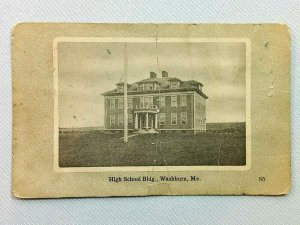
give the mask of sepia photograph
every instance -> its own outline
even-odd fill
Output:
[[[246,166],[246,61],[246,43],[244,39],[236,40],[162,39],[151,38],[147,39],[132,38],[128,41],[108,39],[102,40],[88,39],[82,40],[66,38],[57,40],[57,67],[58,147],[59,167],[110,167],[165,166]]]
[[[13,86],[14,90],[13,107],[14,112],[13,137],[13,195],[22,198],[37,198],[174,195],[282,195],[288,193],[291,187],[290,164],[290,59],[290,38],[288,27],[280,24],[263,25],[259,24],[237,25],[203,24],[28,24],[18,25],[13,34]]]

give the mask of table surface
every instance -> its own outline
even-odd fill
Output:
[[[165,1],[115,0],[89,1],[53,0],[49,1],[25,0],[1,0],[0,5],[0,32],[0,58],[0,166],[0,224],[30,224],[34,223],[45,224],[78,224],[82,223],[91,224],[97,223],[106,224],[212,224],[220,223],[225,224],[300,224],[300,219],[300,155],[299,128],[300,116],[299,112],[300,100],[300,1],[285,0],[217,1],[183,1],[179,0]],[[292,99],[291,103],[292,113],[292,191],[286,196],[276,197],[242,196],[238,197],[228,196],[158,197],[105,198],[68,199],[52,200],[20,200],[13,197],[11,193],[11,166],[12,150],[11,135],[12,117],[11,58],[10,37],[13,26],[20,22],[73,22],[156,23],[279,23],[286,23],[290,27],[292,39],[292,64],[291,75]]]

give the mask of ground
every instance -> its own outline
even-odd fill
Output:
[[[227,130],[193,134],[194,133],[170,133],[148,134],[143,134],[131,137],[126,144],[121,138],[123,133],[115,134],[97,130],[73,131],[60,132],[59,141],[59,161],[61,167],[93,167],[126,166],[163,166],[167,165],[171,166],[188,165],[245,165],[246,157],[246,151],[245,132],[243,128],[242,130]]]

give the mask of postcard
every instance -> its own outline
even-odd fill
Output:
[[[291,188],[290,159],[290,36],[287,25],[278,24],[119,24],[21,23],[14,28],[12,39],[13,89],[13,194],[20,198],[104,197],[111,196],[188,195],[285,195]]]

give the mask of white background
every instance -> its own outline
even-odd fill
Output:
[[[213,1],[185,1],[181,0],[165,1],[157,1],[153,0],[145,1],[134,0],[96,1],[64,1],[60,0],[42,1],[25,0],[19,1],[0,0],[0,7],[0,148],[0,224],[7,224],[81,224],[142,224],[214,224],[218,223],[227,224],[300,224],[300,155],[299,128],[300,116],[299,112],[300,100],[300,1],[282,0]],[[292,190],[287,196],[276,197],[242,196],[238,197],[230,196],[160,197],[104,198],[71,199],[51,200],[18,200],[11,195],[11,166],[12,150],[11,146],[12,128],[12,112],[11,63],[11,32],[14,24],[25,22],[72,22],[155,23],[266,23],[280,22],[288,24],[291,30],[292,42],[292,100],[291,104],[292,112]]]

